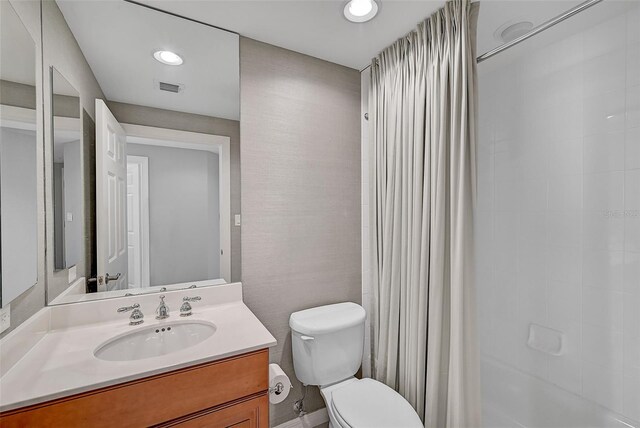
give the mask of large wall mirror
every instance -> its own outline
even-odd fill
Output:
[[[9,2],[1,0],[0,5],[0,191],[1,285],[0,304],[4,307],[38,281],[38,192],[37,179],[42,176],[38,172],[38,153],[36,77],[36,44]]]
[[[55,13],[43,13],[43,34],[44,58],[51,58],[51,102],[52,149],[50,174],[54,178],[47,197],[52,199],[54,236],[49,250],[54,252],[54,262],[48,287],[49,304],[65,303],[191,287],[210,286],[240,280],[240,228],[234,222],[239,213],[239,40],[238,35],[125,1],[103,1],[85,2],[59,0],[54,5],[61,20],[51,18]],[[87,69],[65,74],[61,56],[48,52],[47,35],[61,32],[61,26],[74,37]],[[93,95],[81,87],[93,86]]]

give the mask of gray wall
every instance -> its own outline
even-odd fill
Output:
[[[240,227],[234,226],[234,214],[241,214],[240,157],[240,123],[236,121],[206,116],[115,102],[108,102],[108,106],[118,121],[124,123],[217,135],[230,137],[230,194],[231,214],[230,218],[231,224],[231,278],[233,282],[241,280],[241,268],[242,270]]]
[[[241,173],[243,218],[242,235],[242,277],[245,302],[277,339],[278,345],[270,353],[271,362],[279,363],[294,383],[295,388],[285,402],[271,407],[271,424],[275,425],[294,418],[292,403],[301,396],[301,387],[293,371],[288,317],[292,312],[310,307],[345,301],[361,302],[361,289],[360,94],[360,75],[358,71],[241,37]],[[309,387],[306,404],[309,411],[325,406],[316,387]]]
[[[37,209],[37,167],[36,161],[37,145],[36,132],[0,127],[0,182],[1,186],[0,195],[1,240],[2,256],[2,302],[10,302],[37,282],[38,270]]]
[[[127,154],[148,157],[149,175],[149,218],[150,264],[150,282],[152,286],[209,279],[220,277],[219,253],[220,245],[219,220],[219,171],[217,154],[203,151],[135,144],[127,144]]]

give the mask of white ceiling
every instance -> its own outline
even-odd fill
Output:
[[[237,120],[239,116],[239,41],[237,35],[122,1],[94,1],[58,0],[58,4],[85,57],[108,100]],[[156,61],[152,56],[154,50],[170,50],[182,55],[185,64],[179,66],[167,66]],[[179,94],[171,93],[158,90],[159,81],[181,85],[184,89]]]
[[[379,14],[369,23],[355,24],[346,20],[342,13],[346,0],[138,0],[145,4],[183,16],[234,31],[241,35],[356,69],[364,69],[377,53],[414,28],[417,24],[443,5],[445,1],[435,0],[378,0]],[[496,29],[506,22],[522,18],[531,21],[536,25],[578,4],[581,0],[482,0],[478,28],[478,54],[482,53],[502,43],[492,36]]]

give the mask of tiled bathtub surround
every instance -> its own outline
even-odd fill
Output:
[[[485,358],[494,359],[599,404],[634,421],[640,421],[640,11],[638,3],[627,2],[624,6],[595,5],[591,17],[600,14],[601,20],[595,25],[580,23],[581,15],[567,26],[479,66],[480,120],[477,234],[478,294],[482,353]],[[531,349],[527,344],[529,328],[532,323],[563,332],[566,346],[562,356],[553,356]]]

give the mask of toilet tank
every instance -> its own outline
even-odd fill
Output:
[[[294,368],[296,376],[304,385],[326,385],[343,380],[355,375],[361,364],[363,354],[365,311],[360,305],[348,302],[307,309],[291,314],[289,324],[292,331],[292,344]]]

